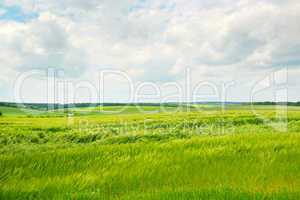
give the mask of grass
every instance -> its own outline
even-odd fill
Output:
[[[5,116],[22,116],[26,115],[30,113],[30,114],[35,115],[41,113],[41,112],[35,110],[23,108],[13,107],[4,106],[0,106],[0,112]]]
[[[33,117],[37,116],[50,117],[60,117],[69,115],[82,116],[100,115],[125,114],[137,114],[144,113],[151,114],[165,112],[180,112],[187,111],[187,107],[185,106],[176,105],[172,106],[165,105],[163,106],[107,106],[85,107],[80,107],[65,109],[55,109],[48,112],[44,111],[31,109],[23,107],[18,107],[0,106],[0,112],[5,116],[22,116]],[[189,110],[195,110],[195,106],[190,106]]]
[[[290,109],[287,122],[288,132],[283,132],[273,128],[262,120],[262,116],[278,123],[274,110],[259,108],[260,118],[247,109],[211,110],[174,111],[142,114],[135,111],[121,114],[91,115],[86,114],[71,117],[63,116],[8,116],[0,117],[0,199],[206,199],[300,199],[300,112],[296,109]]]

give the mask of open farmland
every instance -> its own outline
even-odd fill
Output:
[[[236,105],[223,110],[219,107],[206,106],[180,107],[168,107],[164,110],[155,106],[138,109],[134,106],[128,107],[120,113],[103,111],[118,111],[119,107],[91,108],[78,108],[36,113],[27,112],[23,113],[16,108],[0,108],[3,115],[0,119],[0,199],[296,199],[300,199],[300,110],[296,107],[290,107],[287,114],[287,119],[278,118],[277,111],[271,106],[256,106],[254,111],[248,106]],[[272,124],[287,125],[285,130],[279,129]]]

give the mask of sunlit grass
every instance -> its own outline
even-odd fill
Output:
[[[35,117],[17,116],[0,117],[0,199],[250,199],[300,199],[300,113],[296,110],[289,112],[287,123],[289,132],[282,132],[273,128],[264,122],[262,118],[277,122],[275,110],[260,110],[261,117],[246,109],[236,109],[224,111],[216,109],[199,111],[183,112],[173,112],[150,114],[133,113],[124,115],[108,115],[62,116],[58,117],[44,116]]]

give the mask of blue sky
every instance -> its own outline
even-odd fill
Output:
[[[217,89],[221,94],[220,88],[225,84],[233,83],[225,95],[228,101],[250,101],[253,90],[261,80],[281,73],[282,70],[288,69],[287,81],[284,87],[289,91],[289,100],[294,101],[300,100],[299,89],[300,61],[299,57],[300,47],[300,2],[296,0],[279,1],[275,0],[255,0],[245,1],[223,0],[163,0],[128,0],[124,1],[112,0],[75,0],[3,0],[0,4],[0,101],[16,101],[16,84],[22,75],[37,69],[41,74],[28,77],[19,89],[26,101],[47,102],[47,84],[45,75],[50,68],[56,70],[56,74],[60,74],[59,81],[68,81],[76,90],[67,94],[70,100],[76,95],[76,101],[97,101],[97,97],[88,97],[90,93],[100,96],[99,75],[103,70],[119,71],[119,76],[109,76],[105,88],[107,101],[125,101],[129,99],[128,88],[139,89],[141,84],[148,83],[148,88],[143,92],[148,93],[159,88],[161,95],[157,98],[152,94],[152,101],[159,101],[169,98],[171,94],[179,93],[187,100],[191,100],[186,95],[202,83],[209,83],[211,90]],[[270,88],[257,96],[257,100],[274,100],[275,92]],[[221,96],[208,97],[202,95],[202,100],[221,100]],[[67,89],[53,86],[60,95]],[[190,80],[187,81],[186,71],[190,71]],[[199,93],[208,94],[207,88]],[[63,101],[61,97],[53,101]]]
[[[25,13],[20,6],[16,5],[10,6],[3,6],[3,4],[0,8],[2,13],[0,15],[0,20],[14,21],[19,22],[25,22],[27,21],[38,17],[38,13],[34,12]]]

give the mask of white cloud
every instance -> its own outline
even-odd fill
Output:
[[[5,0],[6,5],[19,5],[26,13],[37,12],[40,17],[21,23],[12,21],[0,22],[1,71],[11,71],[0,74],[0,80],[13,79],[12,70],[16,74],[27,69],[53,67],[65,70],[67,76],[80,79],[85,74],[94,74],[100,69],[120,69],[127,72],[136,80],[147,80],[163,82],[172,80],[180,82],[183,78],[184,71],[188,66],[193,72],[193,79],[226,81],[235,80],[239,82],[239,91],[258,78],[264,73],[283,67],[299,67],[300,60],[298,55],[300,51],[300,25],[297,21],[300,17],[300,2],[295,0],[281,1],[273,0],[251,0],[243,1],[223,0],[203,1],[193,0],[188,2],[181,0],[168,0],[164,1],[152,0],[143,1],[135,0],[120,1],[114,0],[97,1],[69,0],[62,1],[54,0]]]

